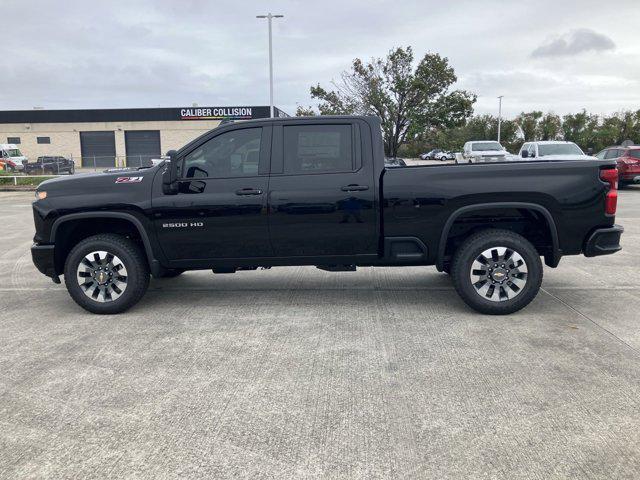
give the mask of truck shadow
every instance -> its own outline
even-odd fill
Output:
[[[393,269],[382,274],[366,269],[353,273],[330,273],[318,272],[312,267],[274,269],[268,272],[240,272],[228,275],[214,275],[208,271],[188,272],[175,279],[153,279],[145,296],[134,310],[140,312],[149,309],[167,311],[177,307],[176,302],[183,306],[188,305],[190,309],[211,312],[213,308],[232,317],[254,315],[260,310],[268,309],[271,315],[290,315],[293,309],[304,311],[317,311],[319,315],[331,310],[337,315],[361,315],[364,309],[372,307],[380,311],[405,309],[414,307],[425,313],[430,312],[445,314],[473,313],[458,296],[448,276],[430,269],[402,277],[402,269]]]

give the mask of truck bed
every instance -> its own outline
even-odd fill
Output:
[[[547,161],[530,161],[480,164],[430,165],[385,169],[381,176],[383,235],[387,237],[416,237],[428,247],[428,263],[436,263],[437,253],[443,249],[442,238],[446,238],[448,224],[461,223],[473,226],[474,220],[485,223],[496,218],[491,211],[494,207],[513,208],[513,218],[540,217],[545,209],[553,219],[545,219],[563,227],[557,230],[560,254],[578,254],[582,252],[584,239],[593,228],[613,226],[614,218],[605,216],[603,199],[606,193],[606,184],[598,178],[601,166],[610,166],[613,162],[605,160],[577,160]],[[594,217],[603,219],[602,225],[594,225]],[[500,216],[500,222],[510,222],[510,217]],[[465,213],[473,207],[473,213]]]

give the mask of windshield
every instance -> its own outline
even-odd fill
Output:
[[[19,149],[8,149],[10,150],[6,150],[6,151],[10,158],[11,157],[21,157],[22,155]]]
[[[538,144],[538,154],[540,157],[550,155],[584,155],[584,154],[577,145],[571,143],[567,144]]]
[[[482,143],[476,143],[472,144],[472,151],[486,151],[499,150],[503,150],[502,146],[497,142],[484,142]]]

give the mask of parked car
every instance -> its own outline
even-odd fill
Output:
[[[464,144],[461,160],[464,163],[498,162],[502,162],[510,159],[510,155],[500,143],[496,141],[469,141]],[[460,163],[459,157],[456,156],[456,163]]]
[[[38,270],[59,283],[62,273],[71,298],[88,311],[102,314],[123,312],[141,299],[152,276],[176,276],[187,270],[212,269],[216,274],[289,265],[314,265],[326,271],[353,271],[359,266],[432,266],[451,275],[456,291],[469,306],[485,314],[508,314],[525,307],[538,293],[542,279],[542,256],[548,267],[557,267],[562,256],[583,254],[588,257],[618,252],[623,228],[615,224],[618,172],[614,160],[543,162],[537,161],[479,165],[437,165],[385,168],[380,119],[372,117],[320,116],[313,118],[281,118],[254,120],[218,127],[169,154],[170,160],[157,166],[128,173],[116,172],[47,180],[38,186],[33,207],[36,234],[31,254]]]
[[[23,168],[23,163],[27,161],[27,157],[23,155],[17,145],[13,144],[0,144],[0,159],[3,163],[4,167],[3,168],[8,171],[15,172],[22,171],[24,167]]]
[[[75,173],[75,168],[74,161],[61,156],[42,156],[37,158],[36,162],[28,162],[24,164],[24,172],[27,174],[35,174],[33,175],[42,174],[42,175],[49,174],[68,174],[70,175]]]
[[[574,142],[564,141],[535,141],[533,142],[525,142],[518,153],[518,157],[523,158],[541,158],[545,160],[584,159],[595,159],[595,157],[585,154]]]
[[[640,183],[640,146],[628,146],[626,147],[618,146],[607,147],[596,155],[597,159],[614,159],[617,163],[619,175],[619,185],[624,186],[634,183]]]
[[[395,157],[390,157],[386,158],[385,159],[385,167],[403,167],[407,165],[404,159]]]
[[[454,153],[447,151],[441,151],[436,157],[437,160],[444,161],[456,159]]]
[[[418,156],[423,160],[433,160],[437,158],[437,155],[441,153],[443,151],[440,149],[433,149],[428,152],[424,153]]]

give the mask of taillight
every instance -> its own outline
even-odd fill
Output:
[[[614,168],[600,170],[600,179],[609,184],[609,189],[606,194],[605,201],[605,213],[609,215],[615,215],[617,207],[617,202],[618,194],[617,190],[618,184],[618,170]]]

